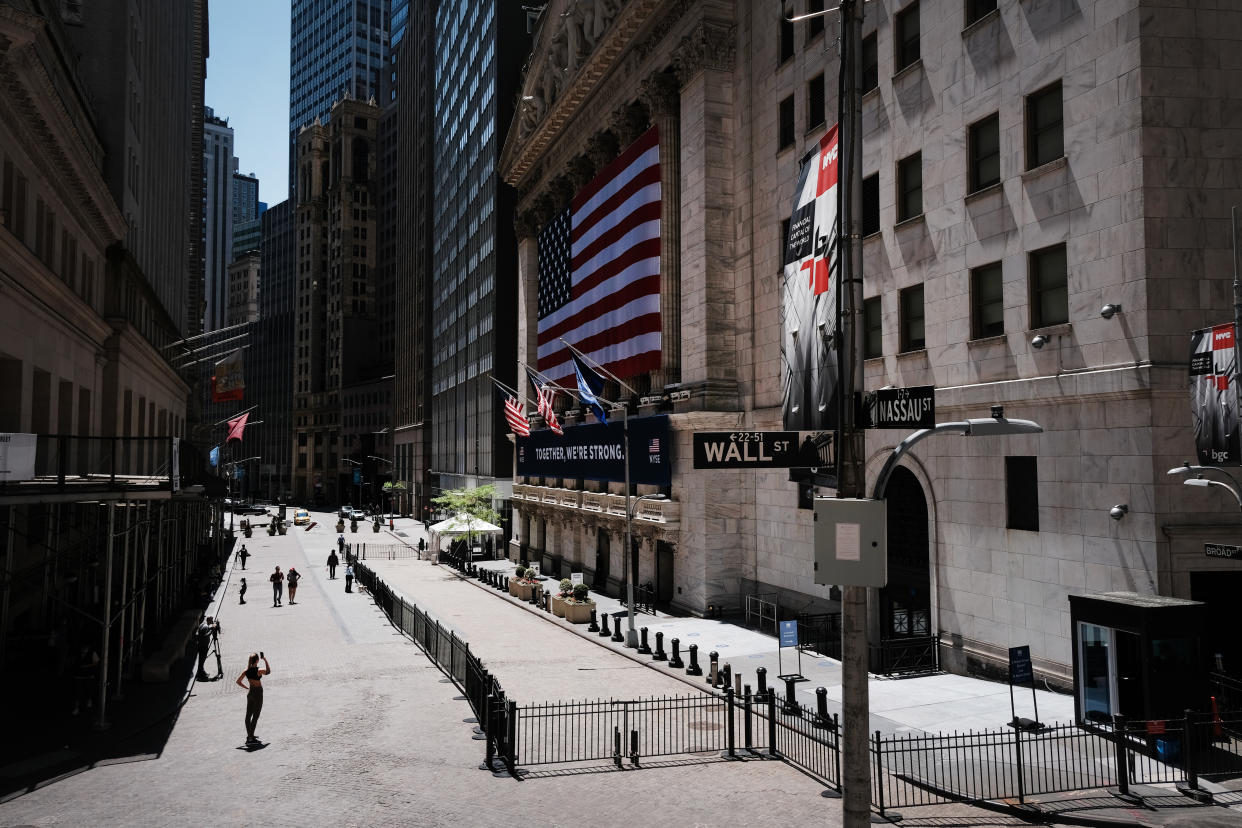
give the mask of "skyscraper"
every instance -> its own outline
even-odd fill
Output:
[[[334,102],[342,98],[353,98],[364,101],[379,96],[380,75],[387,61],[390,0],[358,0],[344,4],[338,0],[291,0],[291,21],[289,126],[291,151],[289,185],[291,197],[296,189],[296,161],[292,153],[300,129],[318,120],[325,121]]]
[[[482,0],[439,4],[435,15],[434,122],[432,302],[427,322],[432,325],[432,468],[442,490],[495,483],[502,496],[511,480],[512,450],[495,407],[496,395],[489,374],[513,384],[516,370],[511,356],[516,338],[516,241],[512,225],[513,191],[495,172],[504,130],[512,117],[515,86],[529,48],[526,13],[519,4]]]
[[[204,259],[205,305],[203,320],[203,330],[210,331],[225,327],[227,310],[228,268],[232,258],[233,209],[234,201],[234,178],[237,162],[233,154],[234,134],[226,119],[216,117],[212,108],[206,107],[204,122],[204,168],[205,182],[204,205]]]

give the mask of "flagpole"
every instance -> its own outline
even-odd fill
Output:
[[[623,450],[625,481],[625,557],[626,589],[628,612],[628,620],[625,647],[634,649],[638,649],[638,638],[635,626],[635,610],[634,587],[635,574],[632,560],[631,511],[630,452],[628,434],[629,406],[626,402],[623,418]]]

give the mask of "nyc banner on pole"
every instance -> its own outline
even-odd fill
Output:
[[[1192,332],[1189,373],[1195,446],[1199,465],[1222,466],[1242,466],[1242,445],[1239,440],[1238,379],[1234,324],[1225,324]]]
[[[837,398],[839,393],[837,357],[834,345],[837,328],[838,222],[838,127],[834,125],[822,138],[817,149],[800,169],[784,252],[782,369],[783,419],[786,431],[823,431],[838,428]]]

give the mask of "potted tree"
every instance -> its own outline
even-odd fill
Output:
[[[345,529],[345,523],[343,518],[338,518],[336,525],[336,531],[339,535],[343,533]]]
[[[373,526],[373,532],[378,534],[381,530],[381,517],[377,514],[374,519]]]
[[[552,596],[552,607],[554,615],[558,617],[566,617],[565,609],[568,601],[573,598],[573,583],[569,578],[560,579],[558,593]]]
[[[509,593],[513,596],[523,601],[529,601],[531,597],[533,587],[537,582],[529,579],[529,569],[519,566],[515,570],[514,575],[509,581]]]
[[[595,607],[595,602],[589,598],[589,585],[581,583],[572,586],[572,596],[564,601],[564,618],[572,624],[589,623],[591,612]]]

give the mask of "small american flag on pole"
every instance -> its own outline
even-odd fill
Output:
[[[658,132],[653,126],[574,197],[571,207],[548,224],[538,237],[539,280],[538,295],[538,370],[557,385],[572,384],[574,373],[569,351],[559,339],[563,338],[620,379],[659,369],[661,362],[660,257],[661,195]]]
[[[505,414],[511,431],[518,436],[530,436],[530,425],[526,415],[524,407],[521,402],[511,395],[506,394],[504,405]]]

